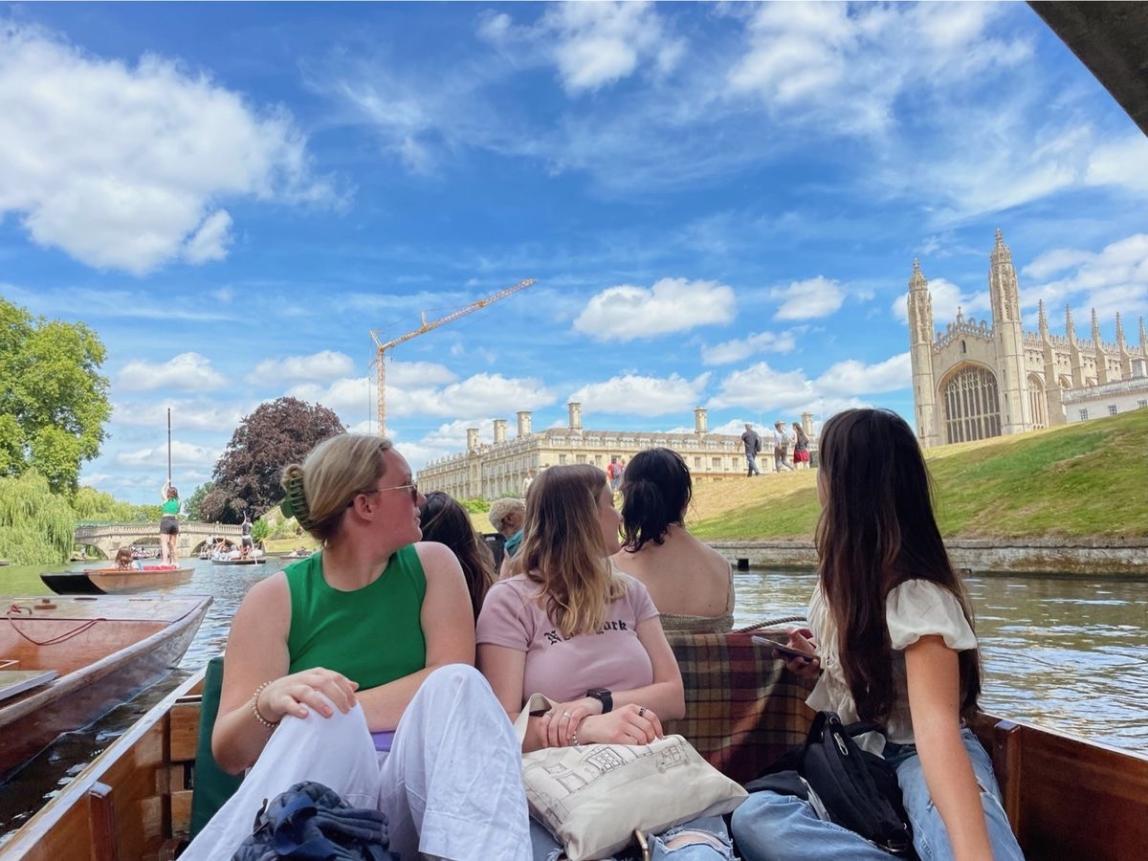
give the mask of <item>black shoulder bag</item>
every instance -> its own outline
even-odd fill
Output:
[[[881,730],[876,724],[865,722],[844,726],[836,712],[817,712],[805,743],[782,756],[762,776],[746,785],[748,792],[769,790],[783,794],[795,795],[810,802],[819,817],[847,828],[894,856],[913,859],[916,855],[913,847],[911,826],[904,809],[895,769],[881,757],[860,749],[853,736]]]

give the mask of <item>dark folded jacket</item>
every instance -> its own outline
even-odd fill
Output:
[[[384,815],[377,810],[352,808],[332,790],[319,783],[309,781],[296,784],[264,805],[255,818],[253,833],[243,842],[231,861],[273,861],[277,859],[298,859],[302,861],[397,861],[397,857],[389,851],[387,824]]]

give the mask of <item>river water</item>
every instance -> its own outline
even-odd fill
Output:
[[[974,605],[985,670],[982,708],[995,714],[1051,727],[1118,747],[1148,753],[1148,641],[1148,582],[1135,580],[1012,576],[967,578]],[[18,826],[163,695],[224,647],[232,615],[251,583],[280,568],[274,560],[265,566],[220,567],[197,561],[192,580],[177,589],[180,594],[211,594],[215,600],[179,668],[166,680],[82,731],[65,735],[0,789],[0,836]],[[803,612],[814,584],[813,573],[763,571],[736,574],[738,626],[767,618]],[[44,595],[36,569],[0,569],[0,595]]]

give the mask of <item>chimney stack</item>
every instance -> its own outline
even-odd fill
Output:
[[[496,444],[505,443],[507,439],[507,421],[503,419],[496,419],[493,423],[493,442]]]
[[[520,438],[531,435],[532,431],[532,413],[529,411],[519,411],[516,413],[517,419],[517,436]]]
[[[569,424],[570,431],[582,431],[582,411],[580,402],[568,402]]]
[[[803,412],[801,415],[801,426],[807,437],[812,439],[814,435],[813,422],[813,415],[809,412]]]
[[[474,453],[478,450],[479,444],[479,429],[476,427],[471,427],[466,429],[467,441],[467,449],[468,453]]]
[[[705,408],[699,407],[694,409],[695,423],[695,433],[699,435],[705,435],[708,431],[708,414]]]

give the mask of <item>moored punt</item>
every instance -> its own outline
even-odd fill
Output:
[[[237,559],[229,560],[212,558],[212,565],[248,565],[265,564],[267,560],[264,556],[259,558]]]
[[[0,627],[0,687],[0,783],[60,734],[86,725],[165,676],[178,664],[204,617],[212,598],[204,596],[172,597],[84,597],[0,598],[7,611]]]
[[[91,846],[81,858],[118,858],[122,861],[171,857],[188,834],[200,712],[199,679],[190,679],[154,708],[83,771],[0,848],[0,861],[54,861],[75,856],[75,846]],[[1066,858],[1111,861],[1139,860],[1148,841],[1148,757],[1119,751],[1049,731],[983,715],[975,727],[994,760],[1007,811],[1029,861]],[[749,633],[701,635],[675,634],[670,639],[686,679],[687,720],[667,724],[667,732],[683,732],[706,758],[738,780],[757,774],[775,754],[804,737],[811,715],[801,700],[809,688],[751,642]]]
[[[131,570],[109,569],[91,569],[79,572],[69,572],[41,575],[41,579],[55,594],[66,595],[127,594],[170,588],[189,581],[195,569],[189,568],[155,567]]]

